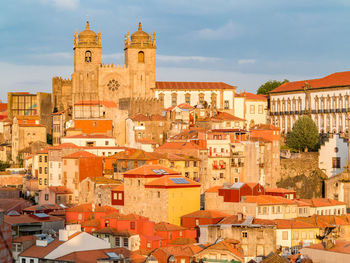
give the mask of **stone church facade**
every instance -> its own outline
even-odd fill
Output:
[[[101,33],[96,33],[90,29],[89,21],[87,22],[85,30],[74,35],[74,71],[69,80],[58,77],[53,77],[53,103],[56,110],[60,111],[64,111],[74,119],[73,109],[74,105],[86,101],[112,101],[118,104],[120,99],[129,99],[148,100],[154,97],[154,93],[156,74],[156,49],[155,32],[152,36],[143,31],[140,23],[137,31],[130,35],[130,33],[125,34],[124,46],[125,60],[124,65],[104,64],[101,63]]]

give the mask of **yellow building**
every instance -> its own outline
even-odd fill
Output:
[[[151,220],[157,222],[165,221],[174,224],[180,225],[181,221],[181,216],[196,211],[200,209],[200,184],[188,178],[183,177],[180,173],[164,166],[156,165],[145,165],[124,173],[124,213],[135,213],[147,217]]]
[[[173,154],[167,153],[169,154],[165,154],[165,158],[160,160],[159,163],[170,168],[180,172],[184,177],[189,178],[194,181],[199,182],[200,166],[200,159],[197,158],[193,156],[183,155],[177,154]]]
[[[38,169],[36,172],[36,173],[38,180],[38,189],[41,190],[45,188],[49,185],[49,174],[48,155],[48,150],[46,149],[36,154],[38,155],[37,162],[38,160],[38,164],[37,165]]]

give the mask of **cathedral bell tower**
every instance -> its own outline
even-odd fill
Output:
[[[89,22],[86,22],[85,30],[79,33],[76,32],[74,36],[74,72],[72,75],[72,94],[73,104],[79,101],[94,100],[98,100],[98,69],[101,63],[101,33],[96,34],[94,31],[90,30]]]
[[[138,31],[134,32],[130,38],[130,33],[125,34],[125,45],[124,49],[125,55],[125,64],[129,71],[130,97],[139,98],[149,98],[154,97],[153,95],[155,86],[156,74],[156,47],[155,32],[152,36],[142,30],[142,25],[140,21],[138,28]]]

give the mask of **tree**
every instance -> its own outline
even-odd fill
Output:
[[[11,166],[8,162],[6,162],[0,161],[0,171],[4,171]]]
[[[289,80],[285,79],[283,81],[271,80],[268,81],[264,84],[260,86],[257,92],[257,94],[268,95],[269,93],[269,92],[283,84],[287,82],[289,82]]]
[[[287,145],[292,148],[299,150],[303,150],[307,149],[313,151],[317,150],[319,146],[319,142],[320,142],[318,130],[316,125],[313,120],[309,117],[302,117],[295,122],[291,132],[287,135]]]

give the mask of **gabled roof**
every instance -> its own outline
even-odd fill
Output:
[[[63,137],[63,139],[114,139],[114,137],[108,136],[104,134],[77,134],[79,135],[74,135],[66,137]]]
[[[47,255],[65,242],[61,241],[58,241],[60,240],[56,239],[50,243],[45,247],[33,245],[27,249],[23,251],[20,255],[22,257],[45,258],[44,257]]]
[[[244,121],[244,119],[242,119],[226,112],[218,112],[218,114],[214,116],[210,117],[211,121]]]
[[[247,203],[256,203],[259,205],[267,205],[284,204],[293,205],[291,204],[296,204],[296,202],[292,200],[284,198],[279,196],[263,195],[260,195],[256,196],[246,196],[245,201]]]
[[[318,227],[313,224],[293,219],[277,219],[273,220],[277,223],[277,228],[280,229],[295,229],[316,228]]]
[[[66,212],[91,212],[93,211],[93,207],[92,204],[82,204],[77,206],[69,208],[66,209]],[[95,206],[95,212],[118,212],[118,210],[110,206]]]
[[[276,88],[269,93],[272,93],[284,92],[304,90],[305,85],[308,85],[310,89],[324,88],[337,87],[343,87],[350,86],[350,71],[347,71],[343,72],[339,72],[331,74],[322,78],[317,79],[305,80],[291,82],[287,82]]]
[[[130,170],[124,173],[124,176],[131,176],[135,175],[146,176],[151,176],[160,177],[166,174],[169,175],[179,175],[180,173],[176,171],[171,169],[164,166],[158,165],[143,165],[143,166]]]
[[[350,254],[350,241],[340,240],[335,240],[335,246],[331,248],[327,249],[327,251],[332,252],[342,253],[346,254]],[[308,247],[305,248],[307,248],[321,250],[326,250],[323,245],[324,244],[320,243],[318,244],[314,244]]]
[[[176,225],[165,222],[161,222],[156,224],[155,223],[154,229],[157,231],[176,231],[185,230],[186,228]]]
[[[182,216],[184,218],[221,218],[228,217],[229,215],[220,211],[212,210],[199,210]]]
[[[71,190],[70,190],[64,186],[50,186],[48,187],[50,191],[55,192],[57,194],[72,194]]]
[[[243,97],[247,99],[261,100],[265,100],[265,101],[267,100],[267,96],[266,95],[252,94],[254,93],[244,92],[239,93],[241,94],[236,94],[235,97]]]
[[[132,160],[158,160],[162,158],[162,154],[158,153],[151,152],[147,152],[140,149],[130,149],[132,150],[127,150],[119,152],[111,156],[110,156],[106,158],[119,159],[125,160],[123,159]]]
[[[311,199],[298,199],[298,200],[308,204],[313,207],[318,207],[331,206],[342,205],[346,205],[346,203],[344,202],[338,201],[333,199],[321,198],[315,198]]]
[[[157,148],[157,150],[170,149],[192,149],[200,150],[204,149],[202,148],[198,145],[192,142],[167,142]]]
[[[233,246],[238,243],[239,243],[239,241],[227,239],[217,243],[215,243],[204,249],[200,252],[197,254],[206,253],[210,253],[210,250],[216,250],[214,251],[220,250],[227,251],[239,258],[243,260],[243,256],[244,257],[242,248],[237,248]]]
[[[295,193],[295,190],[283,188],[267,188],[265,191],[265,193],[283,193],[281,194]]]
[[[166,89],[176,90],[180,90],[178,89],[185,90],[197,90],[218,89],[236,89],[236,86],[232,86],[223,82],[173,82],[157,81],[156,84],[156,89],[161,89],[168,90]]]
[[[64,156],[63,158],[73,159],[80,158],[86,158],[97,157],[96,155],[86,151],[80,151]]]
[[[188,178],[185,178],[181,176],[177,176],[165,175],[160,178],[153,180],[150,182],[145,184],[146,189],[147,188],[181,188],[196,187],[200,187],[201,184],[198,183]]]

